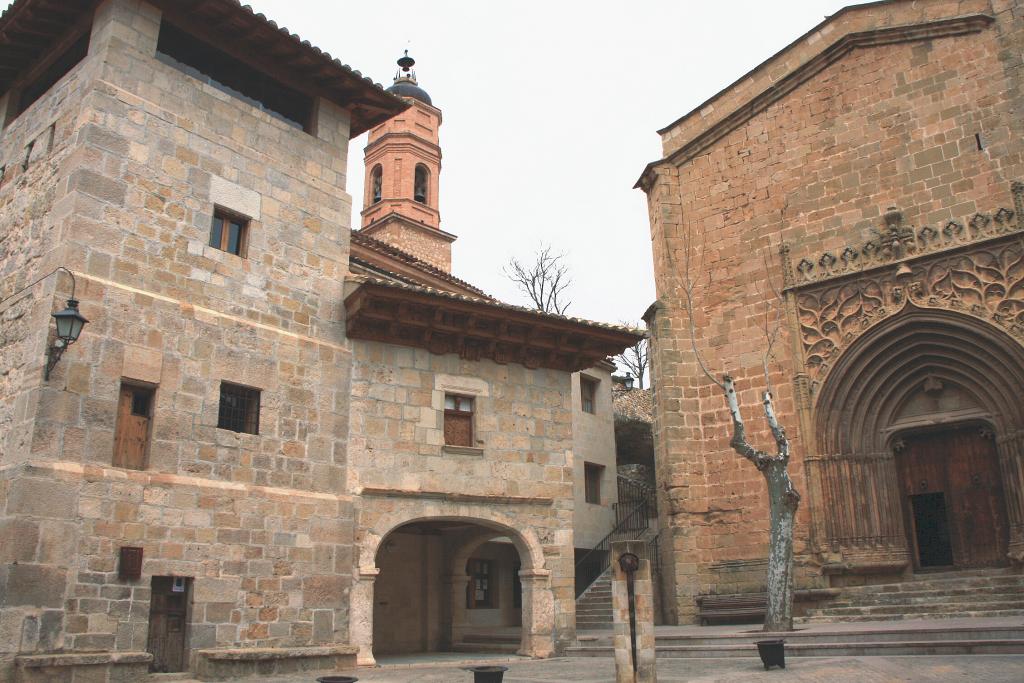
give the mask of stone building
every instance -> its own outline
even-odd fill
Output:
[[[384,594],[437,580],[441,590],[419,591],[417,642],[384,645],[432,649],[449,643],[476,603],[519,604],[523,653],[547,656],[573,636],[573,373],[594,366],[636,339],[631,330],[508,307],[452,276],[447,262],[413,245],[401,250],[386,238],[432,234],[396,219],[387,230],[352,232],[345,174],[349,138],[420,110],[234,0],[201,0],[187,5],[169,0],[17,0],[0,18],[0,594],[0,679],[31,681],[73,676],[136,681],[148,670],[191,670],[203,678],[344,665],[373,661],[375,610],[388,627],[387,600],[375,599],[375,578]],[[88,325],[50,371],[54,334],[50,313],[76,298]],[[517,596],[497,596],[484,575],[491,559],[476,552],[498,554],[521,565],[502,579]],[[438,167],[425,162],[435,189],[422,196],[435,209]]]
[[[762,449],[773,445],[759,402],[764,388],[765,320],[780,320],[781,336],[766,364],[778,411],[794,445],[789,470],[802,494],[795,545],[798,589],[900,581],[923,570],[1018,566],[1024,556],[1024,299],[1022,284],[1024,186],[1022,58],[1024,7],[1019,0],[892,1],[853,6],[839,11],[685,116],[660,131],[665,158],[648,165],[638,184],[648,195],[658,299],[648,313],[653,347],[656,458],[663,500],[665,578],[674,620],[694,621],[697,595],[763,591],[767,548],[767,499],[763,477],[729,447],[732,427],[723,395],[701,371],[691,348],[683,288],[688,243],[692,263],[703,263],[694,315],[697,345],[711,371],[735,376],[750,435]],[[933,613],[957,613],[959,603],[933,604]]]

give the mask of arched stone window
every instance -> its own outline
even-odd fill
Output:
[[[426,166],[418,164],[415,169],[414,194],[414,200],[420,203],[428,204],[429,177],[429,172]]]
[[[371,203],[375,204],[381,200],[382,196],[382,168],[380,164],[378,164],[371,170]]]

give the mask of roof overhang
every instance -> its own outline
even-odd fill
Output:
[[[423,348],[435,354],[457,353],[461,358],[472,361],[491,360],[500,364],[517,363],[531,369],[544,368],[573,372],[596,366],[608,357],[619,353],[643,337],[642,333],[626,328],[552,315],[499,303],[423,288],[401,285],[368,279],[351,279],[347,284],[350,291],[345,300],[347,334],[349,338]]]
[[[242,61],[299,91],[331,101],[349,112],[352,138],[386,121],[410,106],[408,102],[385,91],[383,87],[260,14],[236,0],[143,0],[161,9],[169,21]],[[39,61],[63,37],[91,15],[99,0],[16,0],[0,18],[0,93],[6,92],[20,75]]]

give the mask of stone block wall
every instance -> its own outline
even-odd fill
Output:
[[[767,553],[767,498],[761,473],[730,449],[731,424],[723,395],[703,374],[692,353],[681,287],[686,234],[694,235],[693,267],[701,281],[695,315],[698,346],[713,372],[733,374],[751,441],[768,450],[773,443],[761,410],[765,316],[782,318],[783,329],[768,366],[778,412],[793,442],[794,457],[789,468],[799,490],[807,492],[802,459],[813,447],[814,435],[801,432],[792,380],[799,367],[793,334],[772,292],[782,287],[781,242],[788,243],[794,263],[868,241],[882,227],[886,206],[898,206],[908,226],[941,225],[1012,204],[1010,184],[1024,174],[1021,146],[1021,6],[1019,2],[936,2],[896,2],[844,11],[690,115],[662,131],[666,159],[654,171],[647,186],[659,302],[652,341],[658,477],[665,488],[662,523],[670,528],[665,577],[676,597],[670,609],[681,623],[693,620],[695,594],[763,590],[755,566]],[[927,26],[910,39],[890,44],[879,41],[852,49],[830,63],[817,58],[825,48],[847,35],[910,25]],[[824,582],[809,546],[809,501],[805,497],[797,521],[798,586]],[[943,36],[930,21],[974,13],[982,16],[971,31]],[[772,85],[786,94],[742,117],[729,115]],[[802,64],[813,65],[791,90],[784,77]]]
[[[406,522],[434,517],[452,517],[507,530],[510,536],[520,534],[538,545],[544,556],[522,557],[523,569],[546,567],[550,574],[543,589],[552,591],[556,643],[565,644],[571,639],[575,621],[573,549],[573,456],[570,374],[548,369],[529,370],[520,365],[461,360],[456,354],[432,355],[427,351],[374,342],[354,341],[353,345],[352,408],[349,447],[351,492],[360,494],[356,537],[361,550],[360,568],[374,568],[377,547],[388,532]],[[445,448],[443,428],[444,393],[474,396],[474,448]]]
[[[0,192],[4,238],[0,245],[0,297],[59,264],[75,271],[82,312],[91,322],[45,384],[41,375],[50,311],[68,295],[68,280],[41,284],[37,300],[1,306],[0,455],[0,545],[4,564],[0,572],[0,679],[10,673],[14,654],[68,650],[145,651],[151,576],[193,577],[189,648],[310,646],[348,642],[348,593],[353,561],[353,506],[345,488],[350,356],[344,336],[341,281],[347,269],[350,199],[344,188],[349,126],[346,111],[320,101],[314,135],[302,132],[153,58],[161,19],[157,8],[135,0],[106,0],[95,10],[88,58],[6,129],[0,139],[3,164],[41,134],[27,170],[9,171]],[[118,395],[123,380],[155,388],[146,470],[112,469]],[[217,428],[221,381],[243,384],[262,391],[258,436]],[[246,212],[250,218],[248,251],[243,258],[208,247],[214,206]],[[116,562],[121,545],[144,548],[143,580],[133,584],[118,579]]]

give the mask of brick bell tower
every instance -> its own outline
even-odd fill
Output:
[[[417,83],[414,67],[415,60],[406,53],[397,61],[399,69],[388,91],[412,104],[410,108],[370,131],[368,144],[364,150],[365,174],[365,193],[361,232],[401,249],[446,272],[451,272],[451,245],[457,236],[441,230],[438,203],[438,185],[442,157],[438,134],[442,119],[441,111],[432,105],[431,97]]]

